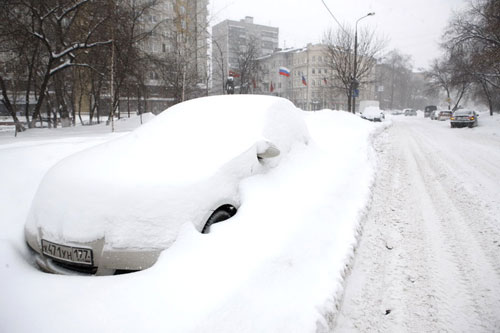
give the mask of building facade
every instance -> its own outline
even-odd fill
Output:
[[[239,21],[226,20],[219,23],[212,28],[212,94],[223,94],[226,80],[230,73],[235,77],[237,87],[238,85],[238,79],[243,70],[245,73],[241,59],[242,55],[246,53],[253,52],[252,57],[258,57],[270,54],[279,46],[279,28],[256,24],[253,23],[253,18],[248,16]],[[251,84],[250,91],[253,89],[254,84]],[[251,50],[249,45],[256,47]]]
[[[339,84],[333,80],[334,75],[328,64],[326,44],[310,44],[303,48],[297,49],[279,50],[267,56],[259,58],[259,71],[257,75],[257,82],[254,93],[269,94],[286,98],[293,102],[296,106],[304,110],[319,110],[324,109],[347,110],[347,96],[339,90]],[[373,84],[368,84],[360,87],[360,95],[357,101],[365,99],[373,99],[375,93]],[[289,76],[280,75],[280,67],[284,67],[291,72]]]

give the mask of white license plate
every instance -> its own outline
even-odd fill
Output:
[[[42,245],[42,253],[52,258],[70,263],[93,266],[93,256],[92,249],[86,248],[75,247],[67,246],[50,242],[42,239],[41,243]]]

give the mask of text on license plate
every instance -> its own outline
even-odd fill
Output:
[[[85,265],[93,265],[93,260],[92,249],[67,246],[54,243],[47,241],[42,239],[41,243],[42,245],[42,252],[43,254],[53,258],[72,263],[80,264]]]

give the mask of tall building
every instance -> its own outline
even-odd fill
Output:
[[[147,77],[147,84],[152,94],[153,99],[157,101],[164,100],[169,104],[194,97],[203,93],[207,88],[209,75],[208,71],[208,0],[160,0],[158,4],[146,13],[142,28],[145,31],[152,31],[149,38],[145,39],[142,46],[143,51],[159,60],[172,65],[166,73],[154,67],[150,67]],[[167,87],[175,87],[182,84],[181,93],[173,91]],[[166,108],[166,103],[160,103],[159,107],[154,107],[152,111],[158,111],[157,108]]]
[[[224,85],[229,73],[233,74],[237,79],[242,68],[240,56],[249,50],[250,45],[255,46],[256,57],[267,55],[272,53],[279,46],[279,28],[256,24],[254,24],[252,17],[248,16],[239,21],[227,20],[219,23],[212,28],[212,94],[222,94],[224,90]]]

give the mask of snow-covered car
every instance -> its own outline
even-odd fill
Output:
[[[417,111],[413,109],[404,109],[403,111],[405,116],[417,116]]]
[[[440,112],[442,111],[440,110],[436,110],[432,111],[432,112],[430,116],[431,120],[437,120]]]
[[[448,120],[450,119],[452,115],[452,111],[447,110],[444,110],[440,111],[437,117],[437,120],[443,121]]]
[[[365,108],[361,114],[361,118],[366,119],[372,121],[381,121],[386,118],[385,117],[384,112],[377,107],[375,106],[369,106]]]
[[[458,110],[454,112],[453,113],[450,119],[450,124],[451,128],[458,127],[463,127],[467,126],[469,127],[473,127],[478,125],[478,115],[475,111],[471,110]]]
[[[44,177],[35,195],[25,227],[25,238],[42,270],[54,273],[107,275],[146,269],[155,263],[161,251],[171,247],[182,227],[190,224],[201,233],[208,233],[212,224],[232,217],[240,206],[239,183],[250,176],[265,173],[277,165],[293,147],[308,144],[309,134],[302,113],[288,100],[270,96],[240,95],[201,98],[181,103],[166,110],[155,118],[127,135],[67,157],[52,167]]]

